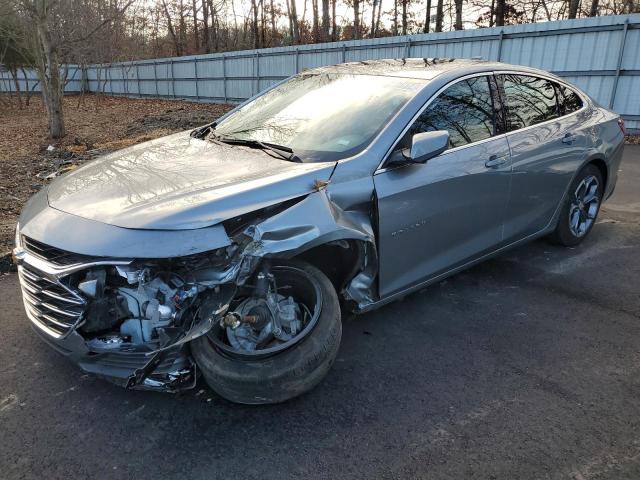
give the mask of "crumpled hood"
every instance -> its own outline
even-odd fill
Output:
[[[188,132],[181,132],[119,151],[96,160],[52,182],[48,189],[48,201],[50,206],[61,211],[92,220],[127,228],[174,230],[202,228],[241,214],[306,194],[314,190],[314,180],[328,181],[336,163],[295,163],[272,157],[263,151],[241,146],[222,145],[208,141],[191,138]]]

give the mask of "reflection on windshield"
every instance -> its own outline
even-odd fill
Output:
[[[300,74],[246,105],[228,117],[216,127],[216,133],[221,136],[276,144],[291,148],[303,161],[332,161],[353,155],[364,149],[398,110],[425,85],[425,80],[365,75],[331,74]]]

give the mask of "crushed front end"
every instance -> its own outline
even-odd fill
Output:
[[[59,352],[69,357],[84,370],[126,387],[173,391],[194,387],[197,376],[196,366],[191,357],[188,342],[207,331],[226,311],[234,290],[233,284],[226,281],[235,273],[236,264],[231,261],[234,253],[232,246],[201,254],[174,259],[156,260],[139,260],[95,258],[70,253],[22,236],[17,254],[19,276],[26,313],[39,335]]]

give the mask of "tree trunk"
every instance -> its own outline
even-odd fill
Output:
[[[186,24],[184,10],[184,5],[183,0],[180,0],[179,5],[179,32],[180,42],[182,47],[183,53],[187,46],[186,35]]]
[[[265,48],[266,44],[266,39],[265,35],[266,27],[266,22],[264,4],[264,0],[260,0],[261,18],[261,44],[262,48]]]
[[[323,36],[322,41],[326,42],[329,41],[330,24],[329,7],[329,0],[322,0],[322,32]]]
[[[592,17],[593,17],[597,16],[598,12],[599,0],[592,0],[589,16]]]
[[[407,35],[407,0],[402,0],[402,35]]]
[[[337,0],[331,0],[332,16],[332,23],[331,38],[333,42],[337,41],[337,33],[336,12],[336,6]]]
[[[431,0],[427,0],[426,4],[425,23],[424,27],[423,28],[423,33],[429,33],[430,29],[431,9]]]
[[[455,12],[456,16],[455,23],[455,30],[463,30],[462,17],[463,0],[455,0]]]
[[[271,32],[270,45],[273,46],[277,33],[275,14],[274,1],[270,0],[270,10],[271,28]]]
[[[393,25],[393,35],[396,36],[398,35],[398,0],[394,0],[394,4]]]
[[[251,0],[252,9],[253,13],[253,25],[252,25],[254,45],[254,49],[260,48],[260,45],[258,29],[258,10],[256,0]]]
[[[354,31],[353,35],[354,39],[359,39],[360,37],[360,0],[355,0],[353,1],[354,9]]]
[[[319,29],[320,31],[319,14],[319,9],[318,0],[312,0],[312,28],[313,40],[316,44],[319,40],[320,34]]]
[[[495,1],[497,0],[491,0],[491,5],[489,13],[489,27],[493,27],[494,26],[495,10]]]
[[[504,26],[505,14],[505,0],[496,0],[495,21],[495,25],[498,26]]]
[[[577,13],[579,8],[580,0],[570,0],[569,3],[569,7],[568,18],[570,19],[574,19],[577,17]]]
[[[376,9],[378,4],[378,0],[373,0],[372,7],[371,30],[370,28],[370,38],[374,38],[375,37],[376,17]]]
[[[376,35],[380,30],[381,13],[382,9],[382,0],[378,0],[378,6],[376,22],[375,27]]]
[[[30,104],[30,99],[33,92],[30,88],[29,85],[29,79],[27,75],[26,71],[24,67],[20,67],[21,71],[22,72],[25,84],[25,105],[28,107]],[[35,84],[34,87],[32,88],[35,88]]]
[[[286,1],[287,15],[289,26],[289,34],[291,38],[291,42],[293,45],[294,41],[293,22],[292,20],[291,11],[290,1],[288,0],[284,0]]]
[[[62,138],[66,135],[62,101],[63,99],[63,86],[60,80],[60,67],[58,57],[58,53],[53,43],[49,29],[46,7],[43,6],[36,26],[41,56],[39,64],[38,73],[40,79],[42,95],[47,110],[49,130],[51,138],[56,139]]]
[[[198,24],[197,7],[196,0],[192,0],[193,18],[194,31],[194,35],[195,49],[197,53],[199,53],[200,47],[199,31]]]
[[[294,43],[298,44],[300,41],[300,36],[298,19],[297,15],[296,0],[291,0],[291,18],[293,25],[293,35]]]
[[[179,33],[176,33],[166,2],[162,0],[163,7],[167,21],[167,27],[171,36],[173,40],[176,54],[176,56],[181,56],[182,54],[181,42],[179,37]]]
[[[10,73],[14,81],[15,89],[19,106],[19,109],[22,110],[23,108],[23,104],[21,92],[20,85],[17,74],[17,69],[12,69],[11,68]]]
[[[436,13],[435,32],[442,32],[443,22],[443,9],[444,5],[443,4],[444,0],[437,0]]]
[[[206,0],[202,0],[203,22],[203,43],[205,48],[205,52],[210,54],[211,50],[209,28],[209,10],[208,5]]]

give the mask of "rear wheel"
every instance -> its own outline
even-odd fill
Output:
[[[573,246],[578,244],[588,235],[596,221],[600,206],[604,189],[601,172],[595,165],[587,165],[576,177],[570,186],[569,193],[563,203],[557,226],[549,238],[555,243],[567,246]]]
[[[318,384],[328,372],[336,357],[341,337],[340,309],[337,294],[327,277],[319,270],[305,262],[293,260],[274,262],[268,273],[272,286],[266,295],[256,295],[257,288],[249,295],[238,297],[232,307],[232,318],[224,325],[216,325],[208,334],[193,341],[191,345],[192,353],[208,384],[216,393],[233,402],[245,404],[265,404],[282,402],[306,392]],[[259,283],[260,272],[254,282]]]

